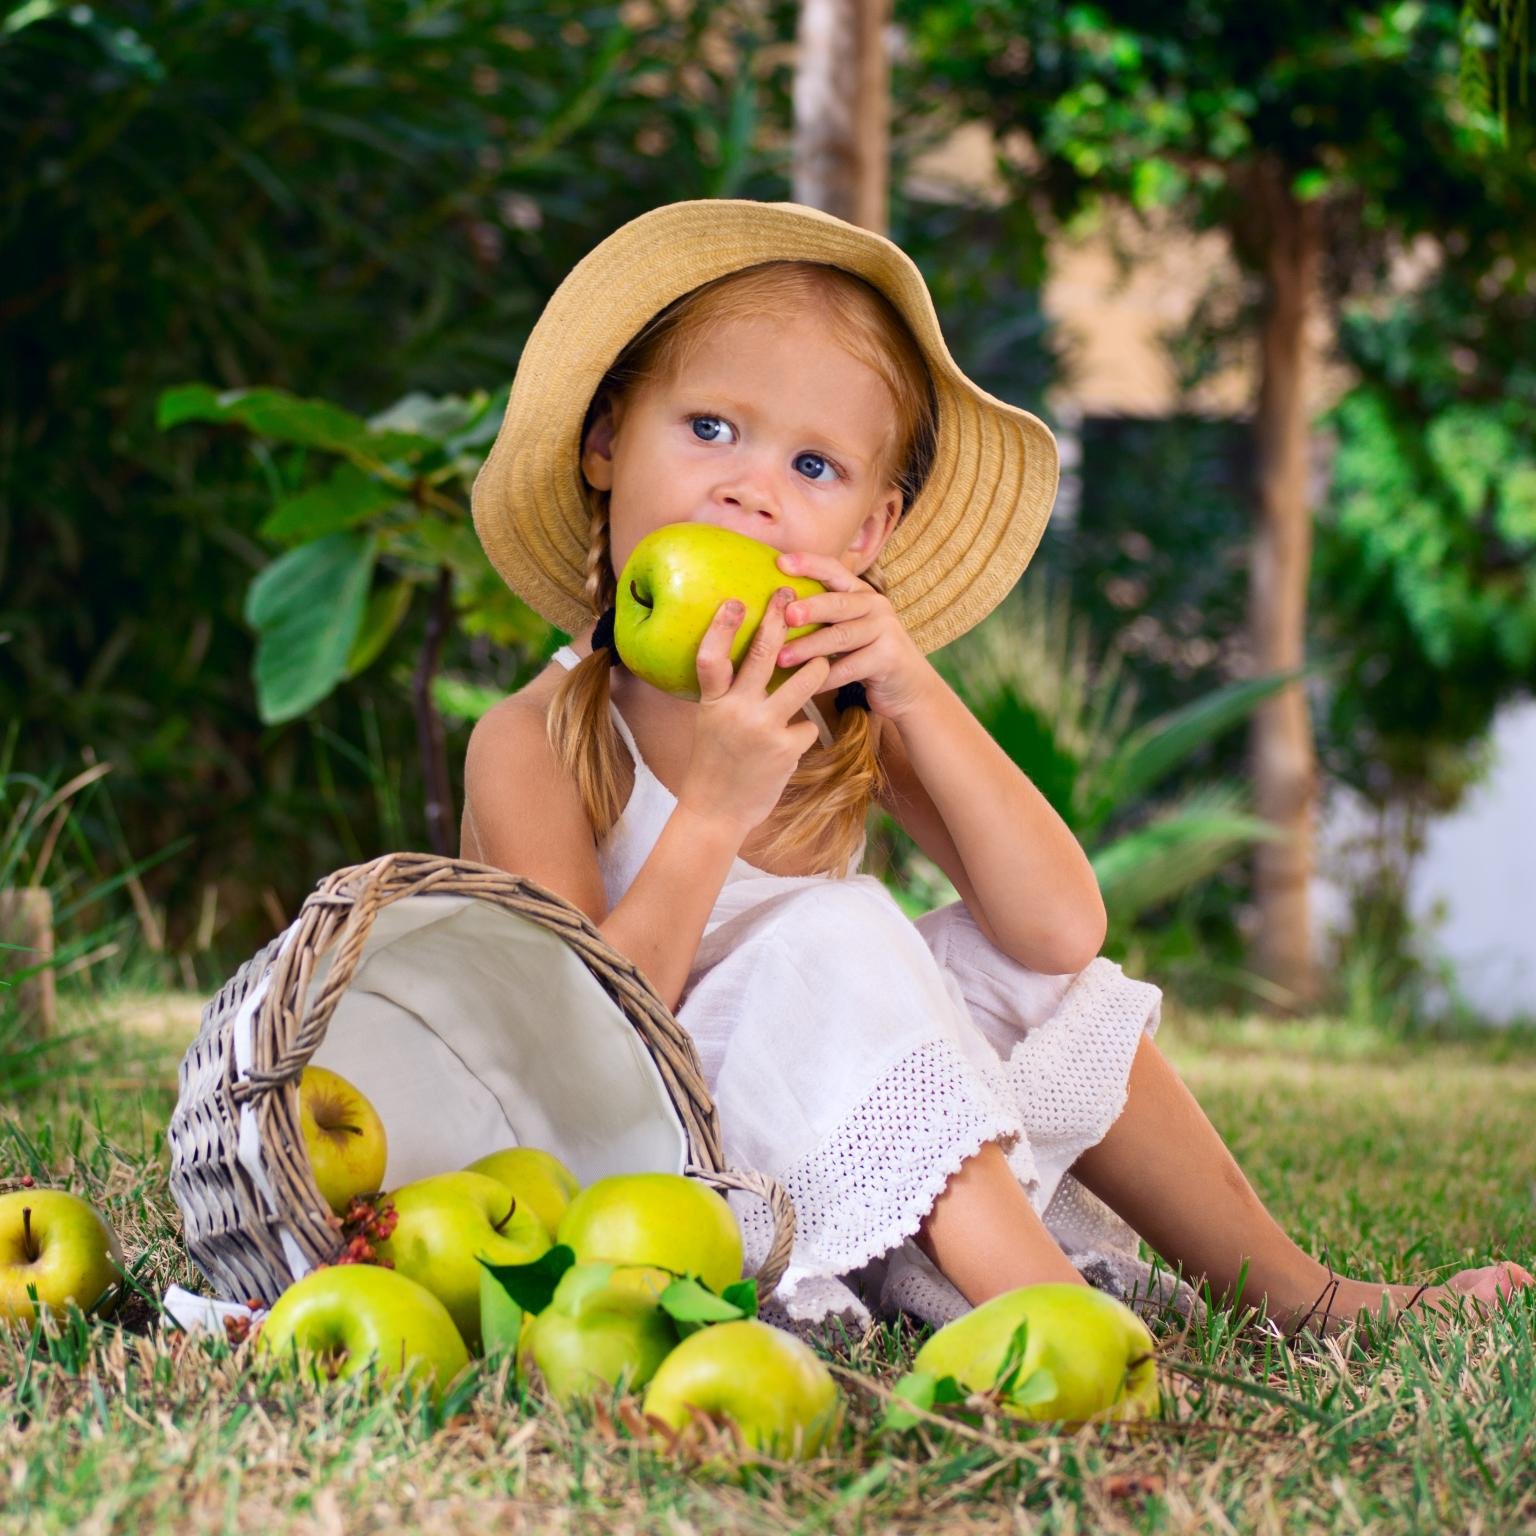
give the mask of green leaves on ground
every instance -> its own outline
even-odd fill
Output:
[[[891,1433],[914,1427],[922,1421],[913,1408],[929,1411],[965,1402],[977,1407],[1005,1403],[1021,1408],[1048,1402],[1057,1395],[1060,1387],[1053,1373],[1044,1366],[1023,1375],[1028,1338],[1028,1320],[1021,1321],[1014,1331],[991,1387],[984,1393],[973,1393],[952,1375],[939,1376],[927,1371],[910,1371],[900,1378],[892,1389],[894,1395],[879,1425],[879,1433]]]
[[[575,1253],[568,1245],[557,1244],[536,1260],[520,1265],[497,1265],[481,1258],[482,1329],[486,1352],[515,1347],[524,1312],[536,1315],[548,1307],[566,1272],[577,1265]],[[718,1295],[696,1275],[684,1275],[663,1265],[593,1263],[581,1267],[594,1271],[593,1286],[605,1285],[616,1269],[658,1269],[675,1277],[658,1296],[658,1305],[672,1319],[681,1338],[712,1324],[756,1317],[758,1309],[757,1282],[751,1277],[726,1285]]]

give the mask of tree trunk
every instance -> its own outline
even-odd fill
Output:
[[[56,1021],[55,973],[49,963],[54,953],[51,893],[44,887],[0,888],[0,945],[15,947],[0,948],[0,983],[10,983],[0,987],[0,1013],[8,1012],[12,1005],[16,1006],[24,1034],[37,1040],[54,1032]],[[13,980],[17,973],[28,971],[40,965],[44,968],[20,981]]]
[[[796,72],[794,82],[793,199],[884,235],[888,228],[889,78],[886,38],[892,0],[802,0],[798,27]]]
[[[1251,185],[1253,228],[1260,235],[1267,302],[1260,333],[1261,375],[1255,422],[1258,475],[1258,515],[1250,566],[1249,621],[1254,664],[1259,674],[1293,670],[1303,665],[1312,525],[1309,501],[1308,313],[1316,288],[1320,249],[1317,205],[1294,199],[1284,167],[1272,163],[1261,166]],[[1258,814],[1285,829],[1285,839],[1257,845],[1253,884],[1260,918],[1251,959],[1258,973],[1291,993],[1298,1008],[1315,1003],[1319,989],[1311,943],[1309,893],[1315,853],[1316,761],[1306,692],[1299,682],[1260,705],[1251,720],[1250,751]]]

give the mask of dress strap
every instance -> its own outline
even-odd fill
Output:
[[[804,712],[809,716],[816,727],[822,744],[829,747],[833,744],[834,736],[825,718],[813,700],[808,699],[804,707]]]

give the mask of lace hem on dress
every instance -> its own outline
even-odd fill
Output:
[[[1035,1181],[1033,1160],[1001,1066],[991,1071],[964,1057],[952,1042],[937,1038],[894,1062],[864,1099],[815,1150],[787,1169],[772,1170],[794,1203],[798,1228],[790,1265],[774,1296],[788,1313],[809,1313],[821,1299],[834,1301],[867,1324],[867,1310],[846,1307],[853,1294],[834,1277],[856,1270],[896,1247],[915,1232],[952,1175],[988,1141],[999,1141],[1015,1174],[1027,1185]],[[734,1191],[730,1197],[742,1228],[747,1266],[754,1269],[766,1254],[773,1230],[765,1207],[757,1198]],[[837,1293],[815,1282],[836,1284]]]

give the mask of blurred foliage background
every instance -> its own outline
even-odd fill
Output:
[[[447,618],[433,684],[455,807],[467,730],[487,701],[521,685],[564,639],[502,590],[449,512],[433,560],[399,547],[380,556],[376,656],[298,717],[264,724],[253,680],[247,589],[286,545],[266,524],[277,507],[336,468],[326,454],[218,421],[157,422],[163,392],[195,382],[223,391],[272,387],[372,418],[404,401],[504,394],[528,330],[562,275],[605,234],[655,204],[692,197],[788,198],[795,7],[786,4],[624,5],[183,0],[68,7],[35,0],[0,12],[0,135],[8,165],[0,233],[0,697],[15,845],[43,793],[85,767],[111,765],[72,805],[71,837],[93,853],[91,894],[132,887],[141,928],[172,980],[209,988],[294,912],[314,881],[341,864],[429,842],[413,689],[434,616]],[[1043,413],[1060,351],[1040,308],[1051,230],[1108,187],[1207,222],[1227,218],[1228,169],[1257,143],[1286,139],[1313,196],[1332,198],[1351,282],[1338,288],[1339,347],[1359,380],[1321,426],[1334,466],[1314,561],[1319,750],[1328,771],[1379,802],[1443,808],[1475,781],[1489,720],[1536,672],[1536,346],[1530,129],[1517,117],[1497,152],[1478,142],[1454,101],[1456,6],[1390,6],[1352,32],[1364,52],[1418,59],[1419,75],[1354,74],[1326,99],[1348,128],[1287,124],[1284,93],[1303,66],[1325,76],[1331,9],[1268,12],[1261,69],[1246,8],[1184,7],[1201,24],[1180,45],[1175,14],[1142,7],[897,5],[890,232],[927,275],[951,351],[983,388]],[[1065,678],[1077,643],[1090,659],[1075,698],[1104,717],[1128,673],[1127,729],[1192,708],[1241,676],[1251,470],[1241,423],[1178,415],[1081,423],[1081,497],[1074,519],[1052,525],[1037,562],[1078,620],[1079,639],[1035,642]],[[1111,951],[1218,996],[1240,988],[1245,869],[1218,835],[1185,881],[1149,882]],[[968,117],[1029,128],[1049,158],[1040,176],[999,207],[928,200],[907,189],[905,169]],[[1104,847],[1243,774],[1244,734],[1226,727],[1203,732],[1091,825]],[[1391,233],[1371,211],[1391,206],[1408,226],[1454,225],[1440,272],[1418,291],[1385,304],[1372,281]],[[942,898],[908,844],[886,826],[876,856],[912,904]],[[1057,687],[1017,746],[1060,762],[1073,726]],[[1231,339],[1232,319],[1176,338],[1194,374]],[[1065,816],[1087,756],[1052,796]],[[467,479],[447,477],[443,502],[467,504]],[[1179,169],[1194,150],[1211,175]]]

